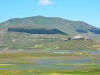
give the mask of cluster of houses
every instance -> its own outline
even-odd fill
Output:
[[[65,39],[67,38],[61,38],[62,41],[67,41],[71,39],[74,40],[85,40],[83,39],[89,40],[90,38],[89,37],[85,37],[80,35],[76,35],[78,36],[75,36],[69,39],[70,38]]]
[[[76,35],[78,36],[75,36],[71,39],[84,39],[84,37],[80,35]]]
[[[83,39],[90,40],[90,38],[86,36],[85,37],[80,35],[76,35],[78,36],[75,36],[71,39]]]

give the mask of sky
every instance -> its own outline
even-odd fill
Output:
[[[0,0],[0,23],[9,19],[14,18],[20,18],[29,17],[41,15],[41,16],[52,17],[59,17],[70,20],[79,21],[83,21],[87,23],[96,27],[99,27],[100,29],[100,0]]]

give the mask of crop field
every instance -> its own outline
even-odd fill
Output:
[[[0,57],[0,75],[75,75],[79,74],[79,75],[83,74],[88,75],[90,74],[97,75],[95,74],[99,75],[100,73],[100,52],[98,51],[85,52],[81,52],[77,51],[78,52],[68,51],[68,50],[64,52],[62,49],[62,51],[60,50],[48,51],[50,50],[45,51],[45,50],[32,51],[28,50],[30,51],[25,51],[7,52],[8,51],[2,52],[1,50]]]

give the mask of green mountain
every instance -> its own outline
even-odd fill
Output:
[[[53,17],[35,16],[34,17],[18,18],[16,18],[10,19],[4,22],[0,23],[0,49],[32,49],[43,49],[47,50],[52,49],[96,49],[92,46],[96,45],[99,45],[100,43],[98,40],[100,41],[100,29],[96,27],[90,25],[84,22],[80,21],[75,21],[67,20],[62,18],[54,17]],[[86,37],[84,38],[88,38],[91,40],[74,40],[66,41],[66,39],[68,39],[72,38],[78,35],[80,35]]]
[[[78,35],[82,35],[86,37],[88,37],[92,39],[100,40],[99,38],[100,36],[100,29],[96,27],[90,25],[84,22],[80,21],[75,21],[67,20],[62,18],[54,17],[49,17],[40,16],[36,16],[32,17],[20,18],[16,18],[10,19],[4,22],[0,23],[1,32],[3,28],[6,32],[7,28],[13,28],[11,27],[17,28],[15,27],[20,28],[46,28],[57,29],[61,30],[61,31],[66,33],[67,34],[68,34],[73,37],[73,36]]]

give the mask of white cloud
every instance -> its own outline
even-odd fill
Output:
[[[38,4],[43,5],[49,5],[55,3],[53,1],[47,0],[40,0]]]

